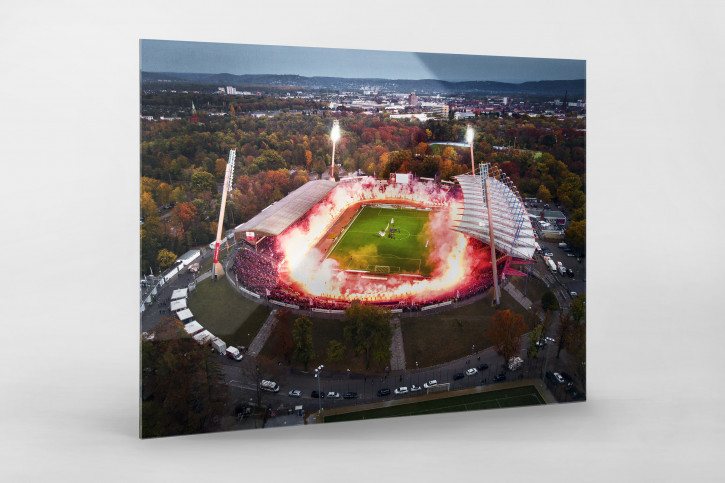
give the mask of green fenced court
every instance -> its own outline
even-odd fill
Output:
[[[434,245],[434,240],[425,232],[424,228],[429,219],[431,212],[417,209],[383,207],[375,205],[364,206],[330,252],[329,257],[338,261],[343,269],[367,271],[374,273],[400,273],[430,276],[433,267],[428,263],[428,256]]]
[[[534,386],[524,386],[511,388],[437,399],[412,403],[325,416],[324,423],[405,416],[454,412],[485,409],[520,407],[545,404],[545,402]]]

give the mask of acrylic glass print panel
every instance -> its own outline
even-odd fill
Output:
[[[585,399],[585,279],[586,80],[584,60],[525,58],[142,40],[140,109],[141,261],[141,434],[143,438],[219,431],[300,425],[506,407],[554,404]]]

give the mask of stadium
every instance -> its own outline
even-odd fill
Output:
[[[289,308],[316,312],[341,313],[355,301],[384,306],[395,312],[411,312],[443,307],[498,286],[507,276],[526,275],[511,266],[530,263],[535,247],[533,230],[522,200],[513,184],[498,167],[481,164],[477,173],[455,176],[455,182],[439,182],[406,174],[393,174],[389,180],[361,177],[311,181],[266,208],[247,222],[235,228],[235,234],[244,241],[234,260],[232,274],[239,288],[254,299]]]

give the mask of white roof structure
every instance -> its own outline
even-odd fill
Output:
[[[213,339],[214,335],[209,332],[208,330],[205,330],[193,336],[197,343],[201,345],[203,345],[207,343]]]
[[[277,236],[283,232],[329,193],[336,185],[335,181],[327,180],[310,181],[278,201],[269,206],[250,220],[243,224],[236,227],[234,232],[244,232],[248,231],[270,236]]]
[[[188,309],[184,309],[177,312],[177,317],[182,321],[189,319],[191,319],[193,316],[192,312]]]
[[[187,308],[186,299],[184,298],[185,299],[173,300],[171,301],[170,308],[171,311],[174,312]]]
[[[490,232],[487,201],[490,197],[491,218],[493,229],[495,248],[513,257],[524,259],[532,259],[535,249],[535,239],[533,229],[524,204],[516,188],[501,170],[496,167],[490,168],[488,164],[482,164],[478,174],[472,175],[461,175],[454,177],[459,183],[462,189],[464,198],[464,208],[453,229],[490,244]],[[491,190],[487,197],[486,189]]]
[[[177,289],[173,291],[171,298],[171,300],[175,300],[183,298],[186,298],[188,294],[188,290],[187,288],[183,288],[181,289]]]
[[[204,329],[203,326],[196,321],[192,321],[187,324],[186,324],[184,328],[187,333],[191,335],[195,334],[200,331]]]
[[[201,254],[200,250],[190,250],[177,258],[177,262],[180,262],[184,266],[188,265],[194,260],[200,256]]]

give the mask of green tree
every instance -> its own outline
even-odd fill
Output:
[[[497,354],[504,358],[505,363],[520,351],[522,343],[522,335],[526,332],[526,327],[523,316],[512,312],[509,310],[498,310],[491,319],[488,330],[487,337],[492,343]]]
[[[535,343],[542,339],[543,335],[544,327],[543,323],[539,323],[541,324],[536,325],[529,335],[529,344],[527,350],[527,354],[528,358],[536,358],[538,354],[538,348]]]
[[[355,303],[345,311],[347,323],[344,329],[344,336],[352,345],[356,352],[365,356],[366,368],[370,367],[371,358],[380,365],[390,361],[390,347],[392,340],[392,329],[390,325],[390,313],[387,309]]]
[[[200,193],[205,192],[216,193],[216,186],[214,178],[212,174],[205,171],[196,171],[191,177],[191,191],[195,193]]]
[[[177,259],[177,255],[170,251],[166,249],[161,249],[158,253],[156,260],[161,270],[163,270],[169,267],[174,264]]]
[[[339,341],[333,339],[330,342],[327,351],[327,362],[334,362],[342,360],[345,350],[345,346]]]
[[[569,342],[573,332],[579,324],[574,319],[569,311],[562,311],[559,315],[559,325],[557,328],[557,336],[558,342],[557,357],[558,359],[562,349],[566,347]]]
[[[548,290],[542,295],[541,300],[542,307],[546,312],[554,311],[559,309],[559,304],[558,300],[553,292]]]
[[[286,163],[283,157],[274,150],[264,150],[261,155],[256,158],[254,163],[258,166],[260,170],[276,170],[281,169],[286,167]]]
[[[573,318],[576,322],[580,322],[585,316],[585,294],[580,294],[573,300],[570,311]]]
[[[304,365],[304,369],[306,372],[309,362],[316,357],[315,356],[313,345],[312,330],[311,332],[312,322],[308,317],[304,316],[295,320],[293,327],[293,335],[294,351],[293,358],[295,361]]]

